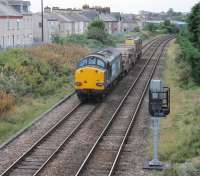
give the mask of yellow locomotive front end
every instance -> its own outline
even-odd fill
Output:
[[[135,43],[134,39],[130,38],[127,38],[125,41],[125,45],[134,45]]]
[[[106,88],[106,64],[102,59],[95,56],[89,56],[81,60],[75,73],[75,89],[78,96],[81,101],[86,101],[84,100],[89,99],[92,97],[94,98],[101,97],[104,95]]]
[[[105,87],[105,71],[101,69],[93,67],[89,67],[89,66],[87,67],[79,68],[75,73],[75,88],[77,91],[88,92],[99,92],[104,91]]]

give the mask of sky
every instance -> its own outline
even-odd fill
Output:
[[[127,13],[137,13],[141,10],[145,10],[155,12],[167,11],[169,8],[173,8],[175,11],[188,12],[191,10],[192,6],[198,2],[200,1],[198,0],[149,0],[43,0],[44,2],[44,6],[48,6],[47,5],[51,7],[56,6],[63,8],[79,8],[83,6],[81,5],[88,4],[91,6],[98,5],[103,6],[107,6],[111,7],[111,11],[117,11]],[[37,12],[41,10],[40,9],[41,0],[30,0],[32,5],[31,4],[31,9],[33,12]]]

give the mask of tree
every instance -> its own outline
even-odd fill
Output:
[[[167,12],[167,15],[172,16],[174,16],[176,14],[173,9],[174,8],[170,8]]]
[[[190,38],[191,42],[193,43],[195,47],[200,48],[200,1],[199,3],[195,5],[192,9],[192,11],[190,15],[189,14],[188,22],[188,26]]]
[[[90,8],[89,5],[86,4],[82,6],[82,9],[89,9]]]
[[[163,28],[167,31],[165,32],[172,34],[173,33],[177,33],[179,30],[174,23],[173,25],[170,20],[165,20],[162,27]]]
[[[140,28],[138,26],[134,28],[134,32],[140,32]]]
[[[87,36],[90,39],[94,39],[100,41],[104,43],[105,39],[107,38],[107,34],[105,28],[106,30],[104,22],[101,20],[96,20],[92,22],[91,22],[89,26],[88,25]]]
[[[164,22],[164,26],[170,26],[171,25],[171,21],[169,20],[165,20]]]
[[[147,24],[146,24],[144,28],[146,28],[144,29],[151,32],[155,32],[158,28],[159,27],[155,24],[153,23],[149,23]]]

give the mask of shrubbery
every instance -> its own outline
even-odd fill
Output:
[[[76,34],[65,37],[54,36],[53,41],[54,43],[63,44],[74,43],[82,45],[95,50],[97,49],[101,49],[107,47],[114,46],[118,43],[120,43],[124,42],[125,39],[123,34],[117,34],[111,35],[106,32],[106,30],[104,22],[100,20],[98,20],[91,22],[91,23],[88,27],[86,34]]]
[[[10,108],[14,101],[21,100],[25,96],[30,96],[34,97],[52,95],[58,90],[62,89],[66,85],[68,80],[72,77],[72,72],[78,59],[88,54],[89,50],[78,45],[71,44],[67,45],[54,45],[44,45],[28,49],[11,49],[7,51],[0,53],[0,91],[1,89],[0,96],[1,101],[0,108],[0,114],[4,112]]]
[[[176,25],[171,23],[170,20],[166,20],[162,23],[157,23],[159,24],[151,23],[147,23],[144,28],[144,30],[156,33],[164,33],[175,34],[180,31],[179,30],[176,26]]]
[[[200,24],[200,20],[196,20],[200,18],[200,3],[195,6],[194,7],[190,16],[189,17],[189,22],[188,29],[185,29],[180,32],[178,38],[178,42],[180,45],[182,53],[181,54],[177,59],[177,62],[182,69],[182,73],[180,75],[181,79],[184,84],[182,85],[186,85],[191,83],[192,82],[196,83],[196,84],[200,85],[200,32],[199,28]],[[184,66],[184,67],[181,66],[185,65]],[[188,72],[187,73],[187,74],[184,73]]]
[[[192,12],[189,16],[188,21],[189,38],[192,43],[196,48],[200,49],[200,2],[198,3],[192,8]]]
[[[0,114],[2,114],[10,109],[14,103],[14,98],[9,94],[4,91],[1,90],[0,93]]]
[[[194,47],[193,46],[191,42],[189,40],[186,33],[185,32],[181,32],[178,37],[178,41],[180,45],[182,53],[178,56],[177,61],[182,71],[182,73],[178,76],[182,78],[181,79],[180,81],[186,85],[192,81],[193,81],[198,84],[200,84],[200,53],[198,49]]]
[[[2,90],[9,93],[14,95],[15,96],[23,96],[29,94],[36,96],[39,95],[46,95],[53,92],[55,89],[62,85],[62,83],[66,78],[64,74],[61,74],[59,79],[57,76],[57,72],[52,66],[45,62],[41,60],[39,60],[27,55],[28,56],[24,55],[24,51],[20,50],[16,51],[15,50],[11,50],[6,53],[0,55],[0,61],[2,69],[2,77],[0,81],[1,81],[1,90]],[[47,84],[52,84],[48,86]]]
[[[101,42],[105,44],[109,41],[107,41],[108,33],[107,35],[106,30],[104,22],[100,20],[96,20],[92,22],[91,22],[88,27],[87,32],[87,38],[89,39],[93,39]]]

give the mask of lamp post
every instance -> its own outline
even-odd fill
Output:
[[[41,16],[42,20],[41,25],[41,33],[42,35],[41,34],[42,38],[42,42],[44,42],[44,11],[43,4],[43,0],[41,0]]]

